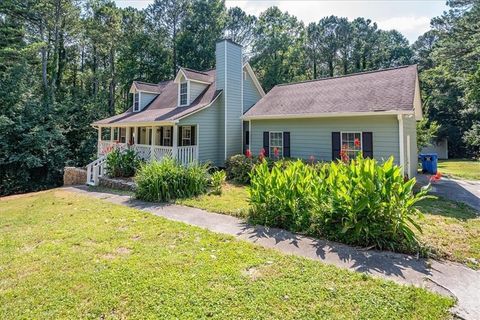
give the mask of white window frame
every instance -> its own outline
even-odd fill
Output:
[[[182,141],[181,145],[184,146],[191,146],[192,144],[192,126],[182,126]],[[184,134],[188,131],[189,132],[189,136],[190,137],[186,138],[186,134]],[[185,144],[184,141],[188,141],[189,143],[190,144]]]
[[[133,95],[133,111],[136,112],[140,111],[141,110],[140,101],[141,101],[140,97],[141,93],[136,91]],[[136,96],[138,93],[138,100],[136,100]]]
[[[184,81],[179,84],[178,103],[179,106],[187,106],[189,103],[189,90],[190,84],[189,86],[189,81]],[[185,85],[186,87],[186,92],[182,94],[182,85]],[[185,96],[185,102],[183,105],[182,102],[182,96]]]
[[[169,126],[165,126],[167,127],[163,127],[163,138],[162,145],[165,146],[171,146],[172,144],[172,134],[173,128]],[[168,138],[166,134],[168,132],[169,134]],[[165,142],[168,141],[168,143]]]
[[[341,131],[340,134],[340,146],[342,151],[343,149],[344,143],[343,134],[359,134],[360,138],[359,137],[360,145],[359,149],[346,149],[347,154],[349,157],[350,158],[355,158],[358,153],[363,151],[363,132],[361,131]],[[354,139],[355,141],[355,137],[354,135]]]
[[[279,156],[283,157],[284,153],[284,132],[282,131],[270,131],[269,134],[269,155],[270,157],[274,156],[274,148],[280,148],[280,151]],[[272,142],[272,134],[280,134],[281,138],[281,145],[273,145]]]

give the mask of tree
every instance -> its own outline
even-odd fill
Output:
[[[303,24],[297,20],[297,18],[281,11],[278,7],[271,7],[261,14],[258,21],[256,31],[256,39],[254,43],[254,50],[255,54],[252,58],[252,64],[256,71],[265,89],[269,90],[277,84],[282,83],[305,79],[305,59],[303,49],[304,37],[305,33]]]
[[[417,122],[417,148],[419,153],[423,148],[427,146],[431,143],[434,142],[437,137],[437,134],[440,127],[436,122],[433,122],[429,123],[427,118],[422,119],[422,120]]]
[[[146,10],[149,28],[157,40],[162,42],[164,36],[168,41],[167,45],[171,51],[171,59],[172,67],[170,76],[174,76],[179,68],[177,55],[178,37],[183,22],[187,13],[187,9],[190,4],[190,2],[186,0],[155,0],[153,4],[149,5]]]
[[[178,41],[178,61],[181,66],[201,70],[209,69],[215,67],[215,50],[216,42],[222,38],[227,16],[225,5],[222,0],[199,0],[193,2],[187,11],[186,15],[182,23],[181,30]]]
[[[244,50],[244,54],[250,55],[251,47],[253,43],[255,36],[255,31],[257,20],[255,16],[246,14],[241,8],[237,7],[232,7],[234,8],[229,8],[227,14],[228,14],[224,33],[226,37],[243,46]]]

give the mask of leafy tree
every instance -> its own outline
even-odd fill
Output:
[[[440,127],[436,122],[432,122],[430,123],[429,124],[428,119],[425,118],[420,121],[417,122],[417,148],[419,153],[424,147],[425,147],[436,140],[438,131]]]
[[[251,47],[255,38],[255,31],[257,20],[255,16],[246,14],[241,8],[237,7],[232,7],[234,8],[229,8],[227,13],[228,15],[226,24],[225,29],[225,37],[230,39],[239,44],[243,46],[244,50],[244,54],[250,55]]]
[[[252,58],[252,63],[265,89],[269,90],[277,84],[282,83],[305,79],[305,60],[304,53],[302,49],[305,35],[303,23],[299,22],[297,18],[281,11],[278,7],[270,7],[260,15],[257,25],[256,32],[256,39],[253,46],[255,54]]]

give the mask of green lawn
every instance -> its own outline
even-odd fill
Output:
[[[462,178],[472,180],[480,180],[480,161],[466,160],[440,160],[438,164],[438,171],[443,174],[455,178]]]
[[[0,318],[48,319],[69,318],[113,319],[117,318],[248,319],[444,319],[451,317],[447,310],[453,305],[453,300],[413,287],[403,286],[296,257],[261,248],[252,244],[183,224],[166,220],[148,213],[59,190],[0,199]]]
[[[419,222],[423,229],[423,233],[421,236],[422,241],[433,248],[440,257],[464,263],[474,268],[480,268],[480,218],[476,217],[473,209],[463,204],[443,199],[431,200],[421,202],[418,206],[425,216]],[[218,196],[210,195],[201,197],[178,201],[178,203],[203,209],[214,212],[229,214],[237,216],[246,217],[248,210],[248,195],[246,187],[230,185],[225,186],[223,196]]]
[[[473,209],[464,204],[451,201],[444,199],[436,200],[423,200],[418,206],[425,216],[419,221],[423,231],[421,238],[427,245],[433,247],[437,251],[440,257],[464,263],[475,269],[480,269],[480,217],[477,217]]]

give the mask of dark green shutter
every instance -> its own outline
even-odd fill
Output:
[[[163,133],[164,128],[162,127],[160,127],[160,138],[159,145],[162,145],[163,147],[163,137],[164,131]]]
[[[265,156],[268,157],[269,155],[269,132],[263,132],[263,148],[265,152]]]
[[[195,126],[191,126],[191,145],[196,145],[196,128]]]
[[[180,125],[178,128],[178,146],[182,146],[182,128]]]
[[[362,147],[363,157],[366,158],[373,158],[373,133],[371,132],[363,132],[362,135]]]
[[[290,132],[283,132],[283,157],[290,157]]]
[[[340,132],[332,132],[332,142],[331,140],[332,146],[332,161],[339,159],[340,159],[341,145]]]

